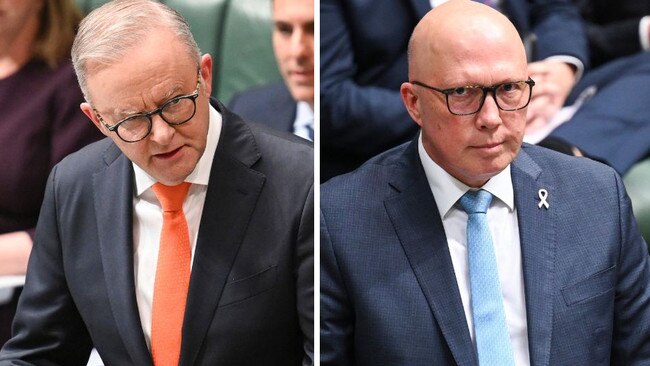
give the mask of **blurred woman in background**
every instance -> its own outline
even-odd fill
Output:
[[[25,274],[34,231],[48,175],[53,166],[68,154],[102,137],[99,131],[88,121],[80,110],[79,105],[83,100],[70,60],[70,50],[81,15],[72,0],[0,0],[0,276]],[[19,290],[7,295],[11,290],[4,288],[4,304],[0,305],[0,346],[7,340]]]

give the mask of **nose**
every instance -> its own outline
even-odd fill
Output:
[[[477,114],[476,124],[479,129],[485,128],[489,129],[493,129],[499,126],[502,122],[500,115],[500,111],[498,107],[494,98],[493,93],[489,93],[485,97],[484,103],[481,108]]]
[[[174,127],[165,122],[159,114],[156,114],[151,117],[152,123],[152,129],[149,138],[153,141],[159,145],[164,146],[169,145],[176,131]]]
[[[299,62],[305,60],[307,55],[310,51],[309,40],[308,35],[301,28],[293,32],[290,42],[290,51],[292,56],[299,60]]]

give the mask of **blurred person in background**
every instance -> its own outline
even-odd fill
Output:
[[[616,169],[619,174],[624,175],[638,162],[650,156],[650,124],[648,118],[648,102],[650,98],[650,18],[650,1],[626,0],[615,2],[599,0],[594,1],[574,0],[582,16],[588,39],[591,64],[595,67],[584,75],[567,99],[567,106],[551,125],[557,127],[539,144],[572,154],[577,151],[592,158],[606,163]]]
[[[650,0],[625,0],[613,2],[608,0],[573,0],[580,12],[584,21],[589,44],[590,58],[592,67],[597,67],[607,62],[618,58],[635,54],[641,51],[650,51]]]
[[[229,105],[232,110],[246,119],[266,124],[278,130],[291,132],[306,139],[313,140],[314,102],[314,0],[273,0],[273,20],[274,24],[272,37],[274,52],[281,74],[284,80],[248,90],[234,96]]]
[[[70,61],[70,49],[81,15],[71,0],[0,0],[0,276],[25,274],[32,243],[32,239],[48,175],[52,167],[68,154],[101,137],[99,131],[88,121],[78,107],[83,100]],[[0,305],[0,345],[8,339],[19,290],[9,302]]]

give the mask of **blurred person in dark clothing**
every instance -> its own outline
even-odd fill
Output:
[[[25,274],[33,235],[48,175],[52,167],[65,156],[102,136],[85,118],[78,105],[84,101],[70,62],[70,49],[81,15],[71,0],[0,0],[0,276]],[[0,345],[8,339],[18,290],[8,304],[0,305]]]

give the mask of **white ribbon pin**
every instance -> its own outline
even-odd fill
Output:
[[[538,208],[541,209],[543,205],[547,210],[549,208],[549,204],[546,200],[548,196],[548,193],[546,189],[541,189],[538,191],[538,195],[540,199],[540,201],[538,205]]]

